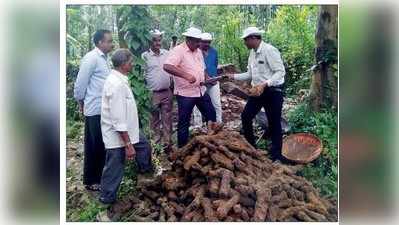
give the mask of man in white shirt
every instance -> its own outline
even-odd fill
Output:
[[[101,126],[102,134],[106,150],[106,160],[102,175],[101,184],[101,193],[100,200],[102,203],[109,204],[116,201],[117,192],[123,177],[125,157],[129,160],[135,159],[140,173],[152,171],[151,156],[151,147],[146,139],[139,131],[139,121],[135,99],[128,82],[128,74],[132,68],[133,57],[129,50],[125,49],[118,49],[111,58],[114,68],[105,81],[102,95],[101,116]]]
[[[152,107],[150,123],[151,129],[153,134],[152,138],[156,143],[160,143],[165,149],[165,151],[169,151],[172,144],[171,138],[172,134],[172,123],[173,93],[171,89],[171,75],[163,70],[163,64],[168,54],[167,50],[161,48],[162,36],[164,32],[158,30],[154,30],[150,32],[152,38],[150,48],[141,55],[141,56],[145,63],[144,76],[145,74],[146,86],[152,91]]]
[[[281,154],[282,143],[281,118],[283,99],[283,88],[285,72],[284,65],[279,51],[273,46],[262,41],[261,34],[265,32],[255,27],[250,27],[243,31],[242,37],[248,49],[251,49],[248,61],[248,71],[240,74],[233,74],[228,76],[237,80],[251,80],[252,89],[251,94],[241,115],[243,129],[245,137],[249,143],[256,147],[255,138],[253,132],[253,120],[263,106],[266,113],[270,128],[272,144],[270,154],[273,160],[278,160],[285,161]]]

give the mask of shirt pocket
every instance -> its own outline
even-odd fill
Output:
[[[265,74],[267,71],[267,67],[268,65],[266,60],[266,56],[263,54],[258,58],[256,60],[256,67],[258,68],[258,72],[262,74]]]
[[[99,63],[95,70],[95,74],[97,74],[101,77],[105,78],[110,74],[110,70],[106,63],[105,62],[103,63]]]
[[[126,107],[125,111],[126,109],[125,113],[126,119],[127,121],[131,115],[130,116],[131,112],[131,111],[133,107],[133,97],[129,95],[126,95]]]
[[[133,95],[130,91],[126,90],[125,89],[126,92],[125,97],[127,101],[133,101]]]
[[[133,104],[135,104],[134,96],[133,96],[132,92],[131,92],[127,90],[126,89],[127,94],[126,92],[126,99],[128,106],[129,107],[133,107]]]
[[[264,66],[266,65],[258,65],[258,73],[263,74],[265,74],[267,71],[266,67]]]
[[[156,60],[148,60],[147,63],[147,67],[149,71],[151,71],[155,69],[156,67],[160,66]]]

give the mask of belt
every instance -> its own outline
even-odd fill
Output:
[[[159,92],[162,92],[170,90],[169,88],[165,88],[167,89],[155,90],[151,91],[157,93]]]
[[[267,91],[267,89],[271,91],[283,92],[284,86],[284,84],[280,84],[282,85],[271,86],[266,88]]]

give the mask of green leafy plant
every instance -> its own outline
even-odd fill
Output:
[[[79,137],[79,135],[81,135],[84,125],[83,122],[79,122],[68,120],[67,123],[66,128],[66,132],[67,138],[74,139],[80,138]]]
[[[267,42],[269,42],[280,50],[286,69],[286,86],[287,94],[294,95],[301,89],[308,89],[311,81],[310,76],[311,74],[309,70],[314,63],[315,33],[318,8],[315,6],[282,6],[277,9],[275,18],[269,23],[265,37]]]
[[[244,18],[244,13],[239,13],[230,12],[225,15],[226,19],[224,24],[221,25],[220,35],[216,42],[221,60],[222,63],[228,63],[226,62],[232,63],[239,66],[240,71],[247,71],[247,61],[249,53],[248,49],[245,46],[242,39],[240,37],[242,30],[246,28],[244,26],[241,22]]]
[[[74,121],[80,121],[83,119],[82,116],[79,111],[79,107],[77,101],[74,99],[73,94],[74,83],[78,72],[79,70],[79,59],[69,59],[71,60],[67,60],[66,83],[66,115],[67,121],[71,122]]]
[[[152,29],[152,19],[147,6],[132,5],[134,6],[117,6],[117,10],[119,10],[119,20],[124,22],[118,24],[121,26],[119,32],[124,32],[124,38],[133,54],[138,56],[147,49],[150,38],[149,30]]]
[[[151,98],[152,98],[150,90],[146,86],[142,68],[144,63],[142,59],[136,56],[134,62],[135,60],[136,65],[134,70],[129,74],[129,81],[133,94],[134,94],[137,107],[140,121],[141,128],[145,134],[149,135],[149,123],[151,108]]]
[[[97,202],[93,201],[89,201],[85,208],[82,209],[81,212],[79,220],[81,222],[85,222],[94,221],[98,213],[104,210],[106,210],[106,207],[102,206]]]

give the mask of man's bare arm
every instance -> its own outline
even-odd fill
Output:
[[[126,150],[126,158],[130,160],[132,160],[134,157],[136,153],[134,148],[130,141],[130,139],[127,131],[118,131],[119,134],[125,146]]]
[[[168,64],[164,64],[163,69],[167,72],[175,76],[183,78],[187,80],[191,83],[195,83],[196,81],[195,77],[194,76],[190,74],[185,72],[179,68],[173,65]]]

